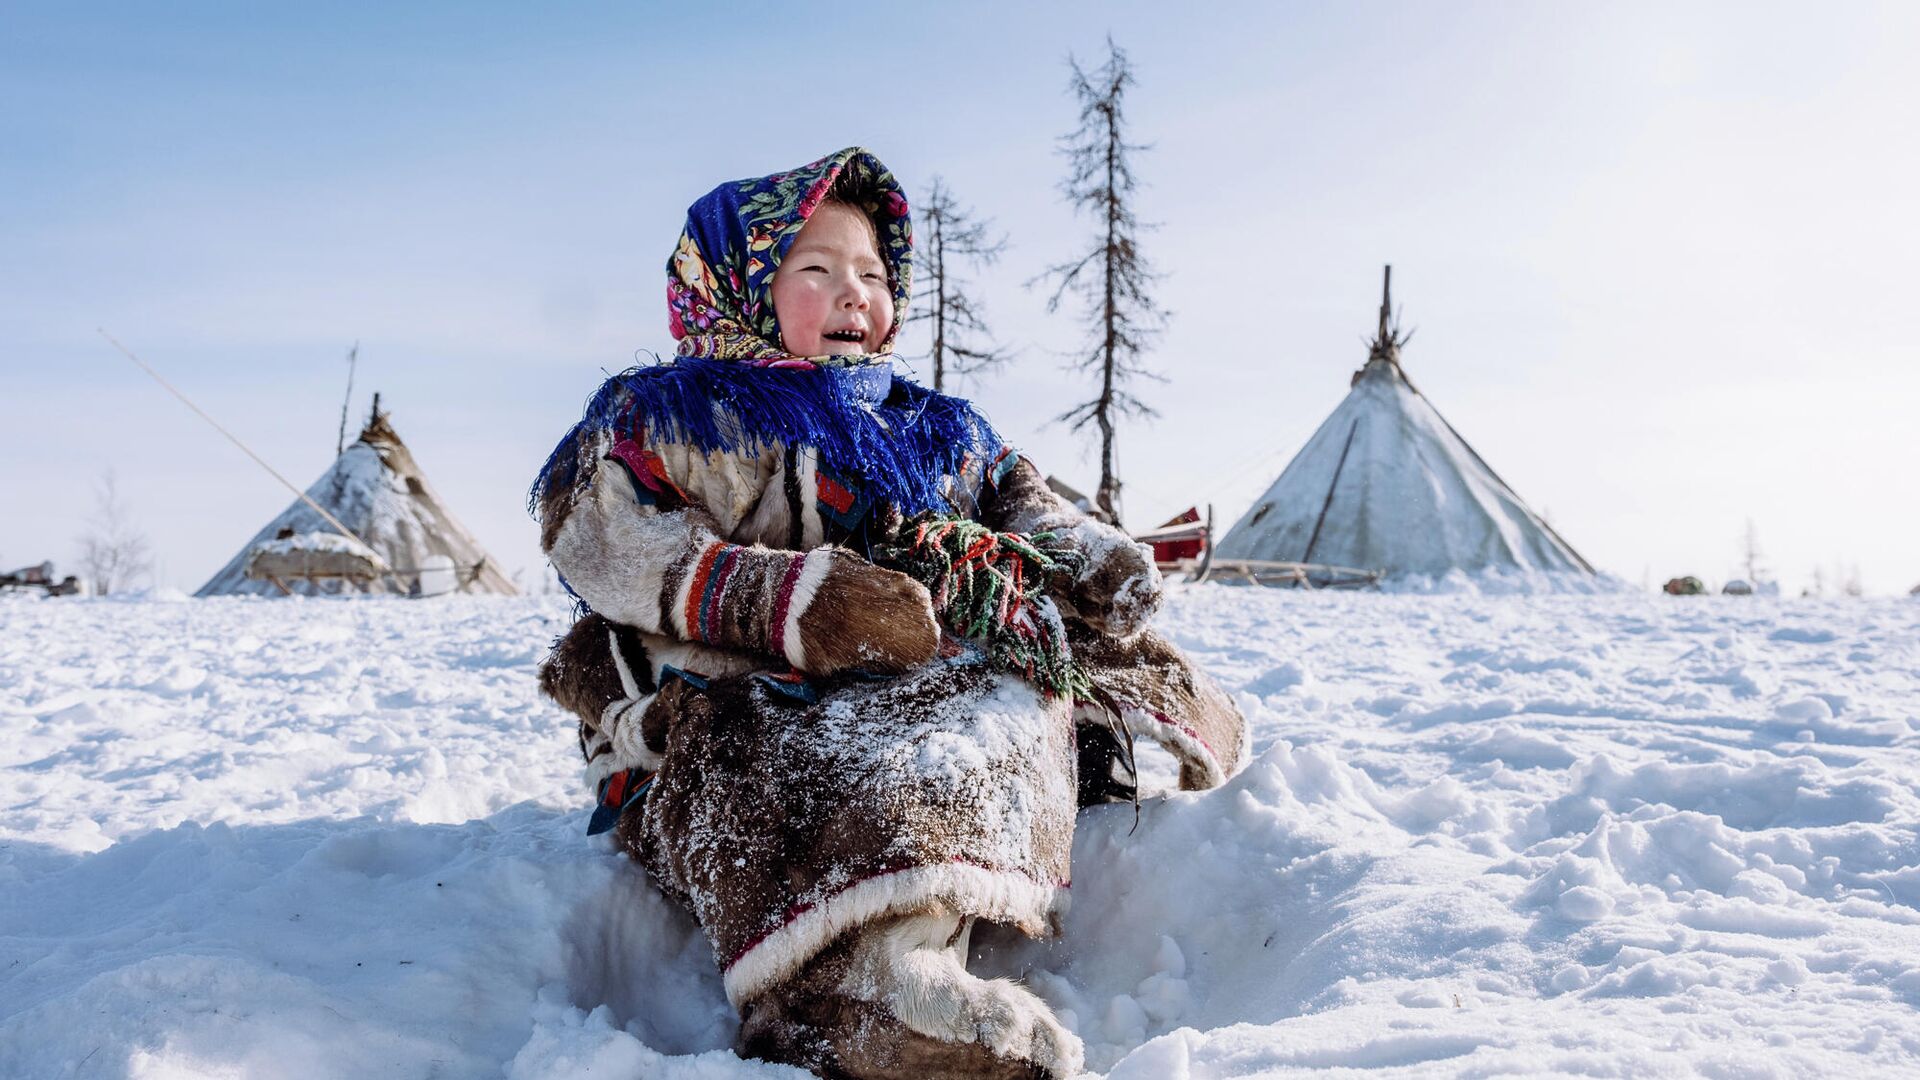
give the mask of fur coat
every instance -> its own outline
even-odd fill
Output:
[[[595,607],[558,645],[541,673],[546,692],[578,715],[586,780],[603,799],[609,778],[650,774],[652,786],[620,821],[620,838],[666,890],[687,899],[712,940],[732,999],[741,1003],[784,978],[850,926],[938,898],[959,911],[1040,933],[1065,897],[1075,799],[1075,719],[1103,726],[1115,721],[1097,710],[1048,697],[1019,678],[989,670],[967,644],[948,640],[937,660],[882,681],[853,672],[809,680],[805,696],[793,693],[792,671],[857,650],[843,635],[859,620],[860,604],[842,603],[831,573],[809,581],[803,552],[735,541],[761,539],[739,524],[723,535],[715,518],[688,507],[661,515],[634,499],[625,471],[602,465],[553,534],[550,554],[567,579]],[[1127,728],[1166,747],[1180,762],[1182,788],[1215,787],[1245,762],[1244,730],[1232,704],[1170,644],[1149,629],[1123,639],[1095,632],[1076,616],[1075,652],[1098,687],[1121,703]],[[1021,459],[987,500],[989,524],[1031,528],[1043,518],[1075,515]],[[704,615],[693,585],[719,545],[736,546],[740,568]],[[784,620],[784,654],[771,651],[775,567],[796,555],[803,559]],[[689,495],[705,490],[693,477],[752,473],[746,462],[681,474]],[[737,646],[699,640],[702,618],[739,635]],[[783,535],[789,524],[776,512],[762,524]],[[824,545],[829,569],[850,554]],[[761,492],[785,490],[776,467]],[[743,642],[750,634],[770,643],[757,649]]]
[[[1082,736],[1118,723],[1165,746],[1180,760],[1182,788],[1216,786],[1245,762],[1245,731],[1233,704],[1145,624],[1158,604],[1159,582],[1146,549],[1070,507],[965,404],[894,377],[884,357],[793,359],[765,346],[764,285],[810,207],[841,172],[859,172],[904,304],[908,274],[904,200],[877,161],[851,150],[789,174],[726,186],[696,206],[670,268],[669,303],[681,358],[610,379],[543,469],[532,495],[544,550],[587,611],[542,666],[542,688],[578,716],[586,781],[625,848],[700,918],[738,1006],[783,983],[846,931],[937,902],[956,912],[1043,933],[1065,900]],[[1084,569],[1050,596],[1071,631],[1074,653],[1113,711],[1050,696],[985,662],[982,651],[937,627],[924,587],[865,558],[876,530],[932,506],[1006,532],[1064,534],[1085,553]]]

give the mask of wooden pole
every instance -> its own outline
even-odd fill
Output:
[[[1391,312],[1391,264],[1384,266],[1383,298],[1379,313],[1379,320],[1377,340],[1383,343],[1388,342],[1390,330]]]
[[[362,544],[382,569],[387,570],[385,561],[365,540],[359,537],[299,488],[294,485],[235,436],[169,383],[152,368],[102,328],[97,328],[97,332],[169,392],[219,432],[343,535]]]
[[[349,375],[347,383],[346,397],[343,403],[340,427],[336,445],[336,458],[344,451],[344,436],[346,430],[351,399],[354,373],[357,362],[358,340],[352,347],[349,354]]]

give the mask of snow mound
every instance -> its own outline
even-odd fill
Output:
[[[1026,980],[1087,1043],[1090,1067],[1118,1080],[1350,1074],[1390,1077],[1533,1075],[1863,1076],[1920,1071],[1920,611],[1911,602],[1704,597],[1683,606],[1640,595],[1338,595],[1202,586],[1175,590],[1159,624],[1235,694],[1255,730],[1255,760],[1222,790],[1148,800],[1084,813],[1075,843],[1074,902],[1055,943],[977,933],[975,967]],[[567,617],[552,600],[451,597],[444,601],[289,604],[236,600],[0,604],[0,1076],[803,1077],[729,1053],[735,1023],[700,931],[601,838],[588,840],[572,727],[534,689],[534,665]]]

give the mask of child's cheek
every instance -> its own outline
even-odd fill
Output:
[[[820,324],[820,304],[810,290],[800,289],[786,297],[786,305],[776,305],[776,322],[781,328],[782,345],[788,352],[803,356],[816,354],[819,350],[817,341]]]
[[[798,306],[794,301],[792,287],[782,284],[777,275],[769,292],[776,326],[779,330],[780,346],[790,352],[797,352],[794,329],[798,326]]]

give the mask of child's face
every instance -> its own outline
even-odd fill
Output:
[[[797,356],[841,355],[877,352],[888,336],[893,322],[893,295],[871,222],[862,214],[842,203],[820,204],[798,234],[773,277],[771,295],[784,349]]]

